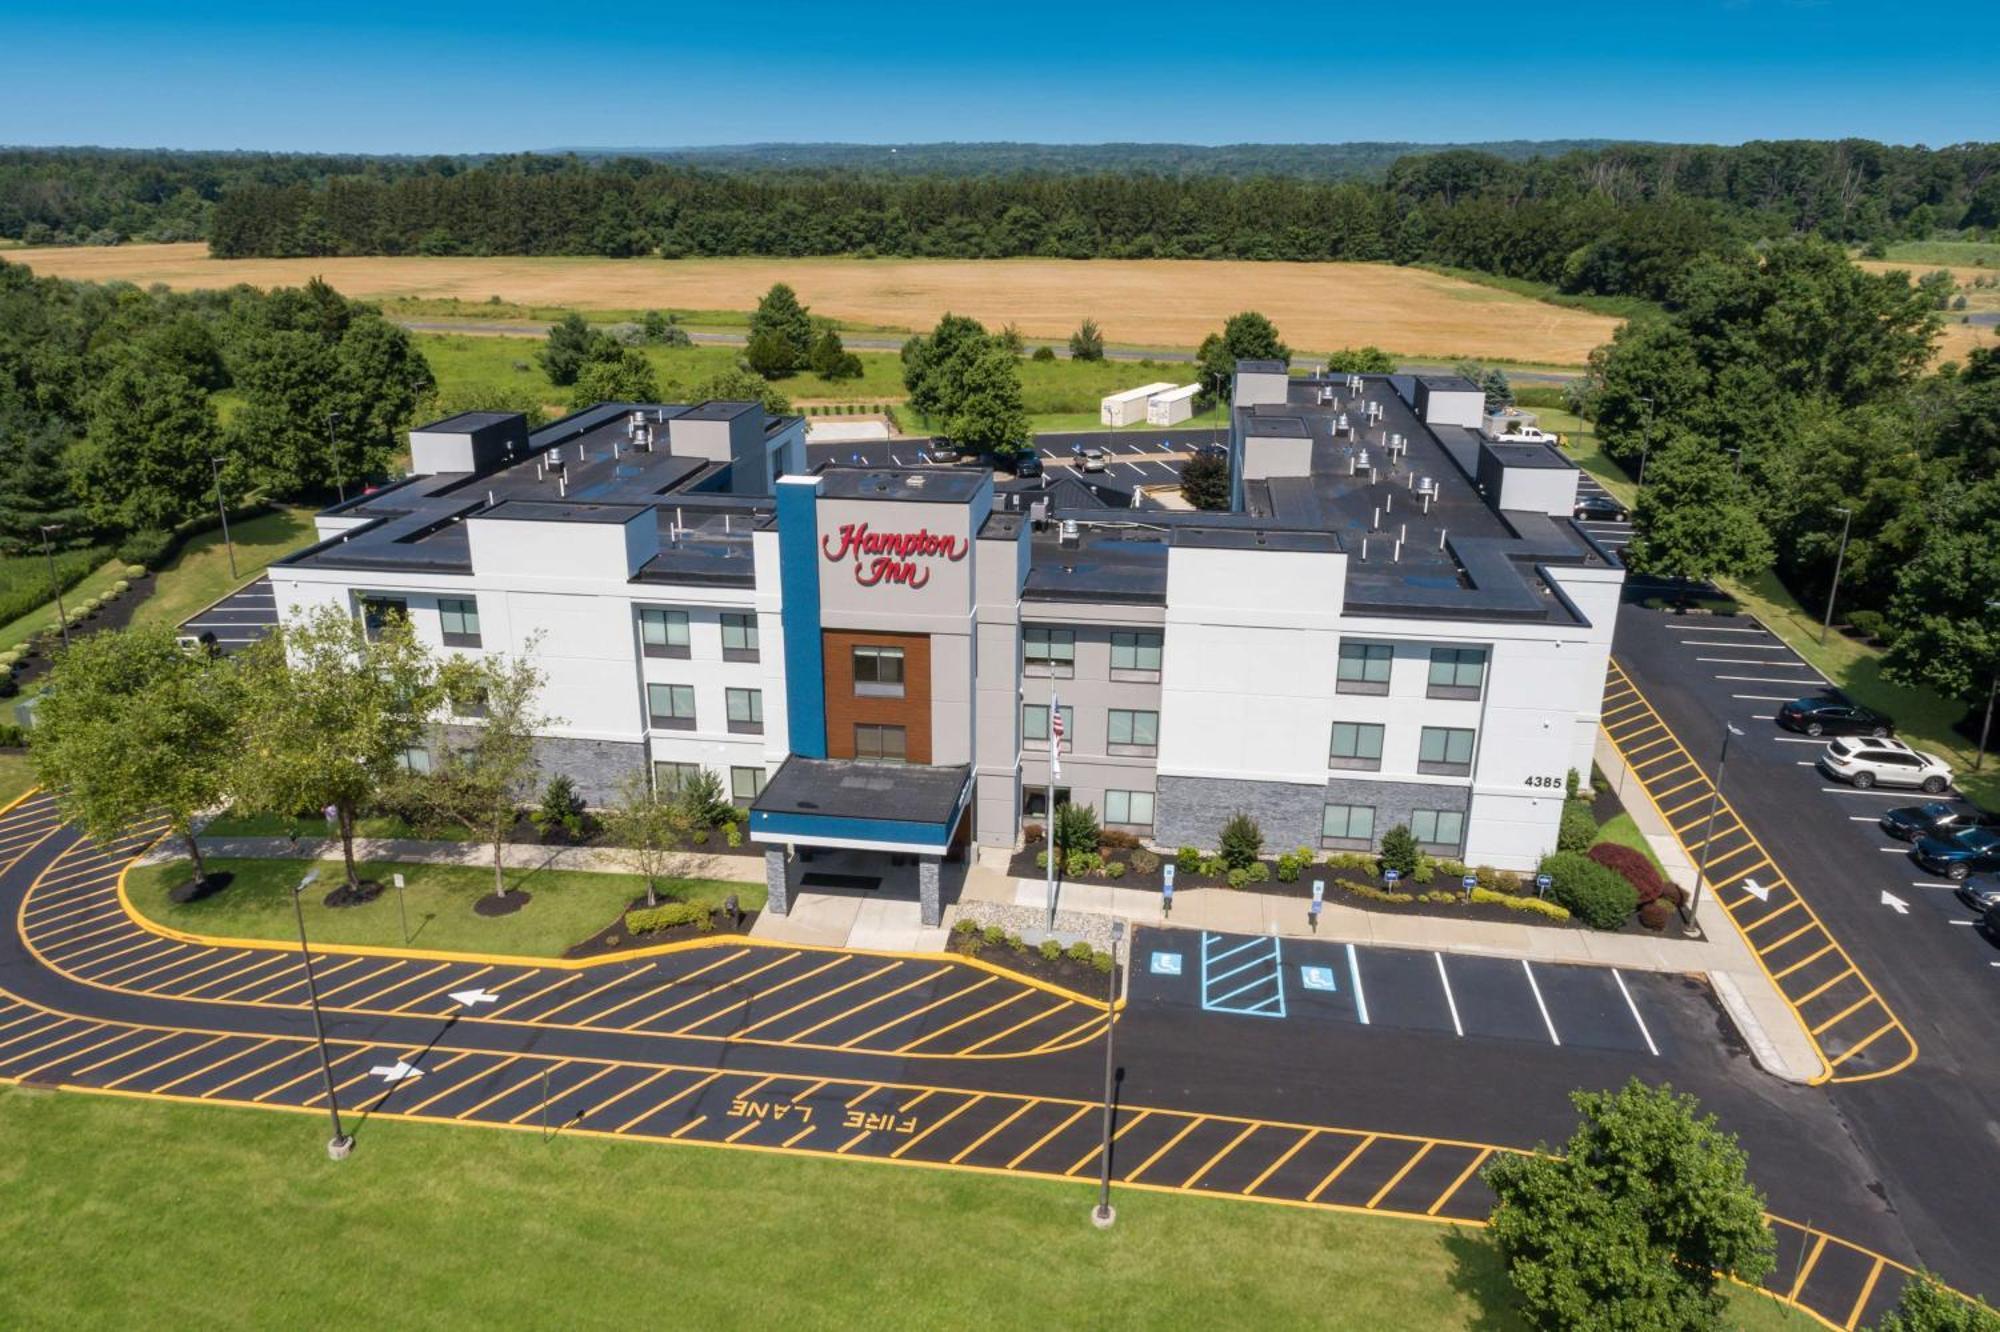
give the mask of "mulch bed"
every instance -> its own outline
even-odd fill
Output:
[[[233,872],[213,872],[199,880],[191,880],[175,886],[168,891],[168,898],[175,904],[185,905],[216,896],[229,886],[234,877]]]
[[[327,893],[322,900],[324,906],[337,909],[366,904],[379,898],[384,890],[384,884],[374,880],[361,880],[356,887],[343,882]]]
[[[1112,983],[1112,977],[1098,970],[1093,964],[1079,962],[1065,955],[1053,961],[1043,957],[1037,948],[1030,946],[1018,952],[1006,944],[986,944],[981,936],[954,932],[949,938],[948,951],[970,957],[976,957],[983,962],[1091,997],[1103,995]],[[975,945],[969,941],[976,938],[981,941]]]
[[[150,573],[141,578],[129,579],[130,586],[126,592],[88,618],[70,627],[71,639],[109,629],[122,629],[128,625],[139,607],[156,589],[156,577]],[[45,652],[38,652],[15,667],[14,682],[17,692],[22,691],[51,668],[51,655]],[[72,599],[69,593],[64,594],[65,605],[72,608],[83,598]],[[0,644],[0,652],[5,650],[13,644]],[[34,637],[40,639],[38,630]]]
[[[718,910],[711,913],[713,928],[706,931],[691,923],[635,935],[627,935],[622,912],[618,918],[590,937],[570,947],[561,956],[567,959],[595,958],[689,939],[726,937],[750,933],[760,913],[754,910],[741,913],[740,923],[732,922],[731,917]],[[627,904],[626,911],[644,909],[648,903],[642,894]]]
[[[514,914],[526,906],[532,899],[533,894],[521,889],[510,889],[503,893],[481,893],[473,905],[475,914],[485,918],[496,918]]]

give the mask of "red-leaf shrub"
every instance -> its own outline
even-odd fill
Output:
[[[1591,847],[1587,854],[1590,859],[1616,872],[1633,887],[1642,907],[1664,897],[1673,900],[1675,896],[1674,886],[1665,881],[1645,854],[1635,849],[1615,843],[1605,842]]]

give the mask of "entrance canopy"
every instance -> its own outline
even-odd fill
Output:
[[[750,837],[767,845],[785,843],[933,856],[946,855],[972,789],[972,766],[894,765],[838,759],[814,759],[789,756],[750,806]]]

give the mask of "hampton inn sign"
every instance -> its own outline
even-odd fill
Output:
[[[851,558],[854,581],[866,587],[888,582],[921,589],[929,582],[932,562],[939,559],[955,563],[964,560],[970,549],[967,538],[935,533],[926,528],[903,532],[877,532],[866,523],[847,523],[820,541],[825,559],[837,563]]]

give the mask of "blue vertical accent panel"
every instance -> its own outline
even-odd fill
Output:
[[[804,758],[823,759],[827,756],[822,638],[820,620],[817,515],[817,477],[781,477],[776,487],[787,704],[790,752]]]

